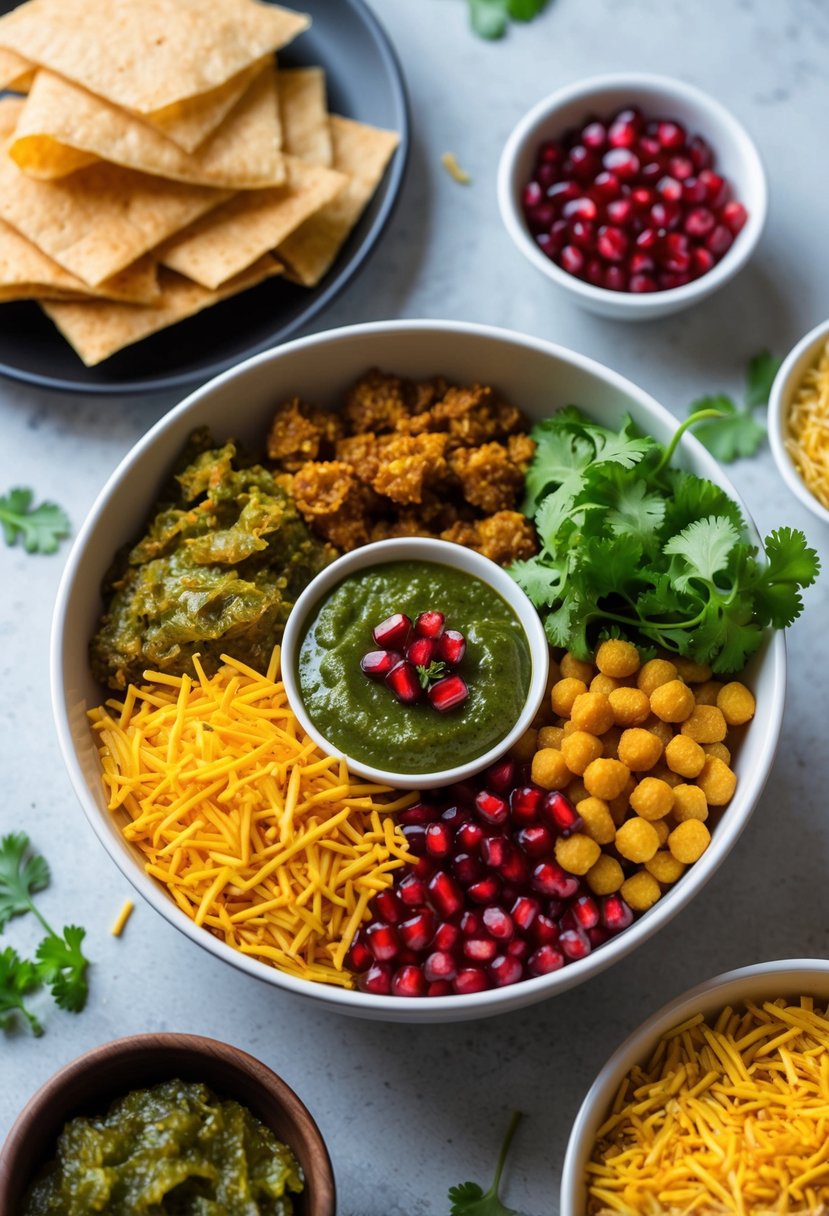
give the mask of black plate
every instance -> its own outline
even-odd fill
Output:
[[[400,133],[400,144],[373,199],[341,251],[336,263],[316,288],[309,290],[275,278],[121,351],[96,367],[87,368],[35,303],[29,301],[0,305],[0,374],[43,387],[92,394],[153,392],[203,381],[252,354],[282,342],[327,306],[364,264],[390,218],[401,187],[409,151],[409,115],[406,90],[399,62],[385,32],[362,0],[297,0],[295,7],[312,15],[312,26],[278,57],[285,66],[319,65],[325,68],[330,111]],[[17,3],[0,0],[0,12],[9,12]]]

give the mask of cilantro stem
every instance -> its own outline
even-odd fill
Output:
[[[682,436],[687,429],[700,421],[721,418],[726,416],[723,411],[712,409],[704,409],[691,414],[676,430],[669,444],[664,448],[661,458],[654,469],[654,476],[661,472],[670,462]]]
[[[496,1165],[495,1173],[490,1194],[497,1195],[499,1191],[502,1172],[509,1152],[512,1140],[522,1117],[522,1111],[514,1111],[502,1145]]]

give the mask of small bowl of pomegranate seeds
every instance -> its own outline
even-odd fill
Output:
[[[411,537],[376,542],[353,551],[326,567],[307,587],[293,608],[283,637],[282,668],[287,698],[306,732],[323,750],[347,758],[350,770],[370,780],[405,789],[432,788],[464,780],[491,765],[527,730],[544,696],[549,666],[549,648],[538,612],[507,572],[478,552],[442,540]]]
[[[638,74],[599,76],[567,86],[538,103],[516,126],[501,155],[498,184],[499,205],[506,228],[523,254],[552,281],[571,292],[582,306],[598,314],[623,319],[649,319],[680,310],[708,296],[741,270],[757,245],[765,220],[768,193],[759,154],[745,130],[722,105],[696,88],[674,79]]]

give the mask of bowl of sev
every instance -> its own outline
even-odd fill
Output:
[[[770,961],[722,974],[690,990],[653,1015],[620,1046],[602,1069],[583,1102],[571,1133],[562,1178],[560,1216],[673,1216],[690,1211],[708,1214],[818,1216],[829,1204],[829,961],[816,959]]]
[[[697,894],[734,846],[760,795],[776,750],[785,683],[785,652],[781,634],[768,638],[745,672],[757,700],[757,713],[735,754],[736,794],[713,828],[704,856],[643,916],[592,954],[552,973],[476,993],[405,997],[361,991],[345,962],[354,928],[370,916],[372,898],[393,884],[395,872],[411,859],[396,813],[417,799],[417,791],[393,789],[352,775],[345,764],[327,755],[300,728],[286,699],[278,649],[249,666],[230,655],[210,666],[197,660],[186,677],[144,669],[140,690],[126,686],[116,696],[94,678],[87,646],[101,621],[101,590],[115,554],[143,534],[148,513],[195,430],[207,427],[219,444],[230,438],[251,455],[262,451],[277,405],[294,397],[328,406],[371,367],[413,380],[439,374],[456,384],[492,385],[536,420],[575,400],[606,423],[618,425],[625,414],[663,443],[676,429],[673,416],[634,384],[587,358],[523,334],[463,322],[422,320],[369,323],[305,337],[254,357],[192,393],[143,436],[104,485],[77,537],[58,592],[53,625],[51,659],[52,700],[60,747],[82,809],[107,852],[144,898],[195,943],[244,972],[279,988],[353,1016],[417,1022],[461,1021],[498,1014],[546,999],[590,978],[644,942]],[[715,460],[694,439],[683,441],[676,457],[680,465],[723,486],[739,503],[739,498]]]
[[[773,383],[768,406],[768,427],[771,450],[779,471],[790,490],[817,518],[829,524],[829,321],[824,321],[804,336],[786,357]]]

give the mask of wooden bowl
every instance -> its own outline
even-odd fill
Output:
[[[163,1033],[125,1037],[91,1049],[58,1071],[31,1097],[14,1124],[0,1153],[0,1216],[20,1216],[26,1191],[40,1167],[55,1153],[56,1140],[65,1123],[75,1116],[103,1113],[113,1099],[132,1090],[175,1078],[205,1083],[221,1097],[236,1099],[272,1130],[277,1137],[292,1148],[307,1178],[304,1192],[294,1200],[297,1216],[334,1216],[336,1204],[334,1176],[326,1146],[311,1114],[290,1087],[260,1061],[233,1046],[212,1039],[182,1034]]]

